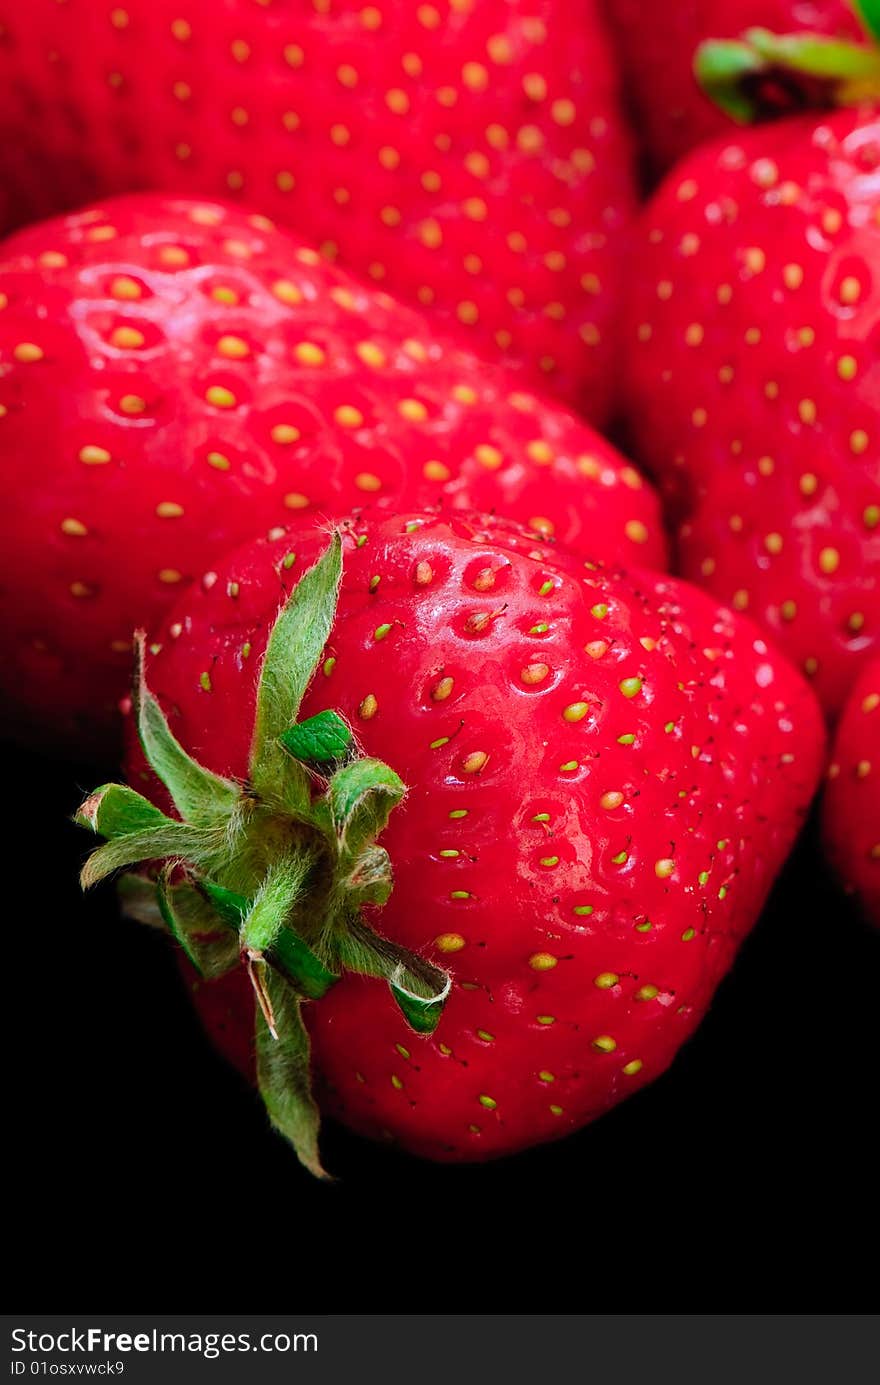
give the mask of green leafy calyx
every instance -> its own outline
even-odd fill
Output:
[[[451,985],[447,974],[375,932],[361,914],[363,904],[383,905],[394,887],[390,859],[377,840],[406,788],[388,764],[359,755],[347,723],[331,710],[298,721],[299,709],[332,628],[342,573],[342,544],[336,533],[322,557],[303,576],[274,623],[261,670],[247,784],[242,785],[204,768],[179,744],[145,679],[143,632],[137,633],[133,712],[145,757],[167,790],[178,816],[171,817],[125,784],[105,784],[83,802],[76,820],[106,840],[88,859],[80,876],[84,889],[119,871],[139,867],[143,873],[124,874],[119,885],[124,909],[132,917],[168,931],[203,977],[213,978],[241,965],[249,977],[255,1000],[258,1083],[272,1124],[291,1141],[304,1166],[323,1178],[318,1149],[319,1114],[311,1090],[309,1041],[301,1005],[321,999],[347,969],[385,981],[410,1028],[423,1035],[434,1031]]]
[[[867,35],[874,40],[880,40],[880,0],[852,0],[853,8]]]
[[[880,97],[880,50],[875,43],[858,43],[807,32],[779,34],[758,27],[750,29],[734,40],[708,40],[698,47],[693,65],[696,78],[708,96],[735,121],[745,124],[756,120],[773,108],[772,89],[774,83],[799,88],[807,104],[823,106],[851,106]],[[880,32],[880,0],[861,0],[860,17],[870,37],[875,40]]]

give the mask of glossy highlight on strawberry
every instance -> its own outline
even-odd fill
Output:
[[[677,522],[681,571],[760,623],[814,683],[830,717],[836,715],[859,671],[880,646],[880,233],[880,121],[870,109],[792,120],[743,133],[697,152],[675,170],[646,209],[639,233],[639,267],[627,308],[628,353],[623,394],[635,453],[657,478]]]
[[[471,507],[504,513],[540,534],[614,561],[662,566],[664,543],[656,498],[636,470],[575,415],[524,390],[504,370],[483,364],[457,343],[437,337],[423,315],[356,281],[265,218],[225,204],[135,194],[21,231],[0,249],[0,436],[7,494],[0,521],[0,561],[7,652],[2,679],[11,730],[31,719],[43,743],[51,735],[69,747],[107,738],[128,681],[132,630],[166,610],[180,585],[207,572],[224,550],[290,521],[293,514],[338,515],[366,502]]]
[[[676,579],[640,573],[625,576],[555,553],[527,532],[485,518],[363,515],[343,528],[343,571],[337,616],[299,715],[337,711],[363,751],[388,765],[409,788],[379,841],[389,854],[395,885],[385,906],[365,910],[377,932],[452,973],[453,989],[433,1035],[412,1035],[389,994],[373,979],[347,975],[306,1009],[321,1107],[357,1130],[436,1160],[481,1160],[556,1138],[591,1120],[662,1072],[699,1021],[757,913],[807,809],[821,764],[822,724],[811,690],[749,623]],[[306,525],[233,554],[210,583],[195,584],[152,635],[146,675],[180,742],[204,767],[235,782],[246,773],[260,659],[278,606],[329,543],[322,529]],[[244,974],[200,986],[199,1004],[221,1047],[247,1072],[251,1066],[253,1000]],[[129,782],[166,805],[139,752],[131,756]]]
[[[524,387],[547,389],[600,420],[606,415],[614,376],[614,343],[621,272],[619,237],[632,206],[628,137],[618,108],[617,75],[595,1],[447,0],[419,4],[341,0],[107,0],[0,0],[0,180],[9,186],[16,215],[29,221],[116,192],[144,189],[240,199],[296,230],[330,257],[471,337],[475,349],[520,371]]]

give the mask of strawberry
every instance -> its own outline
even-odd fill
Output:
[[[821,717],[808,687],[747,622],[673,578],[617,574],[554,552],[526,531],[466,516],[366,514],[343,529],[341,588],[333,617],[340,545],[313,524],[241,550],[217,570],[216,581],[194,585],[154,635],[147,676],[134,700],[142,747],[129,766],[132,789],[104,785],[85,804],[81,820],[109,839],[85,866],[85,885],[144,859],[185,861],[185,873],[159,877],[165,921],[208,976],[230,970],[218,987],[207,981],[202,1003],[227,1052],[252,1065],[249,984],[258,993],[258,1076],[273,1120],[317,1171],[317,1114],[306,1084],[307,1044],[295,999],[322,996],[304,1008],[323,1108],[359,1131],[439,1161],[485,1159],[553,1138],[586,1123],[662,1072],[697,1024],[756,914],[809,804],[822,756]],[[151,886],[137,876],[125,883],[131,912],[146,917]],[[144,752],[187,822],[161,816],[170,799],[142,764]],[[415,975],[420,1011],[392,989]]]
[[[760,622],[813,680],[829,714],[838,710],[860,667],[880,645],[880,382],[877,354],[880,305],[880,118],[844,110],[819,121],[806,116],[751,131],[695,154],[672,174],[646,211],[637,251],[640,267],[627,310],[628,354],[624,395],[637,455],[658,475],[677,515],[682,571]]]
[[[290,520],[292,512],[343,513],[368,499],[500,509],[537,530],[611,559],[663,564],[663,541],[655,498],[631,466],[575,416],[518,388],[507,373],[480,363],[465,350],[435,338],[423,316],[356,282],[264,218],[222,205],[135,195],[37,226],[8,241],[0,265],[0,421],[7,496],[0,519],[0,581],[5,594],[3,686],[18,723],[27,715],[68,742],[107,735],[116,698],[127,687],[131,632],[138,620],[153,621],[170,603],[180,582],[205,572],[223,550]]]
[[[847,890],[857,896],[869,918],[880,928],[880,659],[876,659],[864,669],[847,702],[838,728],[823,801],[824,834],[829,854]]]
[[[624,70],[627,89],[654,173],[661,173],[697,145],[731,133],[731,117],[768,118],[794,112],[809,104],[825,104],[832,96],[828,81],[819,81],[790,50],[759,53],[747,40],[755,27],[766,39],[795,34],[819,39],[822,49],[831,41],[866,48],[866,28],[870,33],[872,0],[682,0],[671,6],[646,5],[643,0],[605,0]],[[737,79],[739,104],[724,110],[708,93],[719,77],[730,81],[731,73]],[[850,54],[850,63],[859,61],[860,54]]]
[[[620,270],[617,242],[632,202],[628,141],[618,109],[616,74],[594,0],[581,0],[574,9],[560,0],[444,0],[416,5],[314,3],[310,0],[126,0],[120,5],[83,0],[0,0],[0,167],[23,220],[47,215],[109,193],[144,188],[245,199],[359,273],[472,334],[474,346],[522,371],[524,385],[545,387],[600,420],[607,411]]]

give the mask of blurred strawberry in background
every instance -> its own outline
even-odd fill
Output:
[[[844,709],[833,750],[823,804],[823,827],[828,854],[846,891],[855,896],[868,919],[880,929],[880,658],[865,668]]]
[[[652,174],[658,174],[700,143],[732,130],[731,116],[709,97],[695,78],[694,67],[700,45],[713,40],[736,40],[754,26],[779,35],[808,32],[826,39],[841,39],[868,45],[867,11],[871,8],[870,0],[687,0],[660,6],[641,0],[603,0],[619,48],[626,90]],[[760,118],[794,113],[807,105],[826,103],[821,83],[780,65],[749,75],[748,84]]]
[[[437,0],[436,4],[313,3],[309,0],[125,0],[117,5],[80,0],[0,0],[0,176],[9,189],[14,222],[28,221],[112,192],[144,188],[238,197],[303,234],[327,255],[470,334],[474,346],[600,420],[608,413],[619,277],[619,235],[631,206],[629,143],[618,109],[616,71],[595,2],[552,0]]]

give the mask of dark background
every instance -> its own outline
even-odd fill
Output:
[[[579,1135],[499,1164],[441,1168],[398,1156],[328,1126],[322,1152],[338,1182],[319,1186],[299,1169],[283,1142],[270,1132],[256,1096],[211,1050],[193,1017],[168,942],[150,930],[119,919],[109,886],[82,900],[75,878],[90,841],[66,819],[101,776],[6,750],[6,968],[13,1081],[4,1165],[7,1256],[19,1311],[458,1312],[861,1312],[876,1308],[880,937],[863,924],[824,873],[811,827],[702,1027],[665,1077]]]

